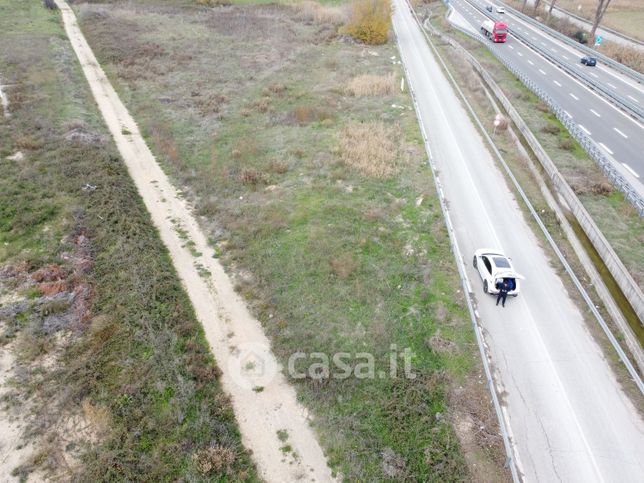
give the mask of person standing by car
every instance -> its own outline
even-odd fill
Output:
[[[496,303],[497,307],[500,301],[502,301],[502,307],[504,307],[509,289],[509,285],[506,279],[498,279],[495,287],[499,290]]]

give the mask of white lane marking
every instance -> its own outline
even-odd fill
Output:
[[[569,93],[569,94],[573,99],[578,100],[580,99],[575,95],[573,93]]]
[[[635,98],[630,95],[628,95],[629,98],[634,101],[638,103],[640,102]]]
[[[623,137],[627,139],[628,137],[627,135],[622,132],[618,129],[617,128],[613,128],[614,132],[615,131]]]
[[[530,60],[527,61],[530,65],[534,65],[534,63]]]
[[[564,110],[563,112],[569,117],[572,118],[573,116],[571,114]]]
[[[567,60],[569,60],[569,58],[567,56],[563,55],[562,56],[563,58]]]
[[[508,47],[512,50],[514,50],[514,47],[510,45]]]
[[[553,48],[550,49],[550,50],[555,53],[557,52],[557,50]]]
[[[641,177],[629,166],[625,163],[622,163],[622,164],[631,174],[637,178]]]
[[[578,127],[583,130],[586,134],[590,136],[591,134],[591,132],[586,129],[583,125],[579,124],[578,123]]]
[[[546,75],[546,72],[541,69],[539,69],[539,72],[543,74],[544,75]]]
[[[601,115],[593,109],[590,109],[590,112],[594,114],[595,116],[600,117],[601,117]]]
[[[603,143],[599,142],[599,145],[605,149],[608,153],[612,155],[614,154],[612,150],[611,150],[605,145]]]
[[[590,75],[596,78],[597,78],[599,77],[595,74],[591,72]]]
[[[522,57],[524,55],[520,52],[518,52],[518,55]]]
[[[546,46],[547,45],[543,42],[540,42],[542,46]]]
[[[562,87],[562,84],[555,80],[553,81],[558,87]]]
[[[614,89],[618,89],[617,88],[616,86],[612,84],[607,82],[606,84],[612,88]]]

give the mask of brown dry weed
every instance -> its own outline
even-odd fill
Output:
[[[399,162],[399,147],[396,141],[398,137],[396,129],[378,121],[364,123],[354,122],[347,125],[340,133],[338,144],[338,153],[342,161],[347,165],[369,176],[378,177],[387,177],[393,175],[397,170]]]
[[[385,96],[392,95],[394,92],[396,78],[394,72],[387,75],[361,75],[353,78],[347,86],[346,91],[348,94],[356,97],[369,96]]]

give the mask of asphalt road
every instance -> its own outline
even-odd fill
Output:
[[[529,481],[602,481],[631,482],[640,481],[644,472],[644,423],[631,402],[625,395],[586,326],[580,311],[570,298],[565,287],[526,221],[515,199],[478,133],[442,72],[406,4],[401,0],[395,0],[393,22],[402,59],[408,71],[408,80],[415,93],[418,109],[434,160],[438,169],[454,226],[456,239],[464,256],[492,361],[520,470]],[[509,299],[506,308],[496,307],[494,298],[483,293],[481,282],[471,263],[472,252],[481,247],[498,247],[513,259],[516,270],[526,276],[520,297]]]
[[[544,90],[615,162],[615,166],[640,194],[644,196],[644,126],[605,99],[601,94],[590,89],[554,65],[510,34],[506,43],[495,44],[481,36],[490,49],[510,62]],[[510,29],[516,29],[541,47],[546,49],[560,60],[573,68],[584,72],[613,92],[640,107],[644,107],[644,88],[640,84],[609,67],[599,64],[595,67],[586,67],[579,62],[583,54],[524,22],[509,13],[503,14],[492,13],[493,18],[509,23]],[[486,17],[465,0],[453,0],[451,4],[459,15],[452,17],[453,21],[467,27],[474,33],[479,34],[480,25]],[[483,7],[492,3],[482,0],[472,0]]]

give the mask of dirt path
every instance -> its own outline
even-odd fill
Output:
[[[295,391],[287,382],[270,350],[270,344],[257,320],[252,317],[242,300],[235,292],[230,280],[216,259],[188,206],[168,180],[145,143],[135,123],[108,80],[79,28],[74,14],[64,0],[55,0],[62,12],[65,28],[100,110],[157,229],[172,258],[175,267],[191,300],[222,373],[221,379],[224,388],[231,397],[244,445],[251,450],[261,476],[268,481],[282,482],[303,479],[311,481],[333,481],[324,455],[309,424],[308,412],[297,402]]]

